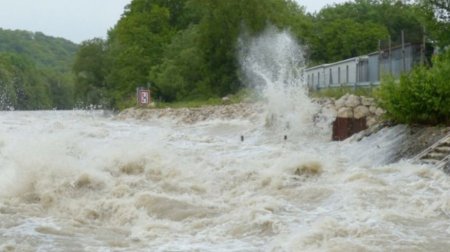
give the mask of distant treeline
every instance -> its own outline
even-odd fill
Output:
[[[120,20],[108,33],[107,40],[96,38],[82,42],[74,58],[72,53],[78,48],[67,41],[47,37],[43,35],[23,32],[14,36],[20,43],[13,40],[6,40],[10,45],[5,50],[2,40],[8,32],[0,31],[0,51],[9,51],[0,55],[0,88],[3,89],[1,99],[17,108],[45,108],[49,107],[66,108],[75,104],[94,104],[120,108],[133,105],[136,86],[151,87],[153,97],[167,102],[183,100],[207,99],[213,97],[219,97],[237,92],[242,86],[237,56],[239,48],[238,39],[256,35],[270,25],[289,30],[304,47],[309,65],[330,62],[369,53],[378,50],[380,39],[386,44],[390,36],[393,45],[400,43],[402,29],[408,42],[421,43],[425,31],[429,41],[442,48],[450,44],[450,31],[447,10],[440,5],[444,0],[422,0],[410,1],[386,0],[362,0],[329,6],[316,13],[308,13],[293,0],[133,0],[125,9]],[[73,59],[72,72],[68,71]]]
[[[73,75],[71,69],[74,57],[78,49],[77,45],[65,39],[49,37],[41,33],[35,33],[24,31],[13,31],[0,29],[0,110],[11,109],[19,109],[23,110],[38,109],[49,109],[53,108],[62,109],[74,108],[74,86]]]

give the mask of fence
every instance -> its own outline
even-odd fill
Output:
[[[391,48],[366,55],[352,58],[332,63],[320,65],[305,69],[304,74],[308,87],[313,90],[324,88],[349,86],[350,87],[363,86],[378,85],[383,75],[389,74],[395,77],[399,77],[403,73],[411,71],[415,65],[419,64],[424,60],[423,47],[420,45],[408,44]]]

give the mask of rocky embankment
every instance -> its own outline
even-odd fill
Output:
[[[345,118],[353,118],[357,119],[366,118],[366,123],[369,128],[382,121],[382,117],[386,111],[378,107],[374,99],[362,96],[359,96],[347,94],[336,100],[329,98],[322,98],[315,100],[321,105],[322,111],[327,110],[336,117]]]
[[[259,120],[266,115],[267,110],[264,103],[257,102],[255,103],[243,103],[213,106],[208,106],[197,108],[184,108],[174,109],[170,108],[158,109],[148,109],[134,108],[126,109],[116,116],[117,119],[128,119],[132,118],[142,120],[149,120],[161,118],[171,119],[178,123],[191,124],[202,121],[219,119],[223,120],[244,119],[254,121]],[[365,117],[367,123],[368,129],[354,136],[354,140],[359,140],[366,136],[374,133],[384,127],[389,127],[383,120],[384,111],[377,106],[373,98],[362,97],[353,95],[346,95],[338,99],[326,98],[316,98],[312,101],[320,106],[316,116],[318,119],[325,117],[330,118],[325,122],[332,122],[335,117],[350,118],[360,119]],[[402,142],[395,151],[397,156],[396,160],[403,158],[411,158],[434,143],[441,138],[450,133],[450,127],[405,126],[405,130],[401,133],[405,135]]]
[[[179,108],[175,109],[171,108],[157,109],[156,108],[152,109],[130,108],[123,111],[116,117],[119,119],[123,119],[132,118],[146,120],[161,118],[168,118],[181,123],[192,124],[201,121],[219,119],[227,120],[236,119],[257,119],[257,115],[264,112],[264,106],[260,103],[239,103],[235,104],[211,106],[206,106],[198,108]]]
[[[266,111],[266,104],[259,102],[253,103],[242,103],[212,106],[206,106],[198,108],[176,108],[178,109],[168,108],[158,109],[154,108],[150,109],[130,108],[123,111],[116,117],[119,119],[132,118],[146,120],[160,118],[169,118],[182,123],[190,124],[206,120],[221,119],[227,120],[232,119],[256,119]],[[348,94],[336,100],[332,98],[316,98],[311,101],[319,105],[319,109],[317,113],[317,117],[321,117],[325,116],[330,117],[354,118],[358,119],[366,117],[367,121],[367,126],[370,127],[381,121],[384,113],[382,109],[377,107],[373,98],[362,97]]]

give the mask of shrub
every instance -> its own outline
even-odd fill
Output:
[[[388,77],[383,80],[379,90],[377,92],[377,96],[379,104],[386,112],[387,117],[397,122],[410,124],[414,123],[425,124],[446,124],[450,123],[450,50],[442,54],[433,58],[433,67],[429,68],[422,66],[415,68],[411,73],[401,76],[400,80],[396,80],[392,77]]]

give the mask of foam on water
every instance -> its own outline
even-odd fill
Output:
[[[361,148],[361,142],[332,143],[328,142],[275,142],[269,137],[258,135],[259,141],[240,142],[239,135],[243,128],[254,130],[248,121],[207,121],[194,126],[162,121],[161,127],[149,122],[130,120],[123,121],[71,112],[1,112],[0,185],[0,243],[6,252],[8,246],[20,251],[33,251],[38,247],[43,251],[172,251],[262,251],[379,250],[425,250],[444,251],[449,247],[450,181],[443,172],[422,166],[415,166],[405,162],[388,165],[377,165],[377,159],[360,161],[360,153],[348,153],[347,149]],[[402,133],[394,127],[391,132],[382,132],[367,139],[364,147],[366,155],[379,155],[372,146],[387,134]]]

